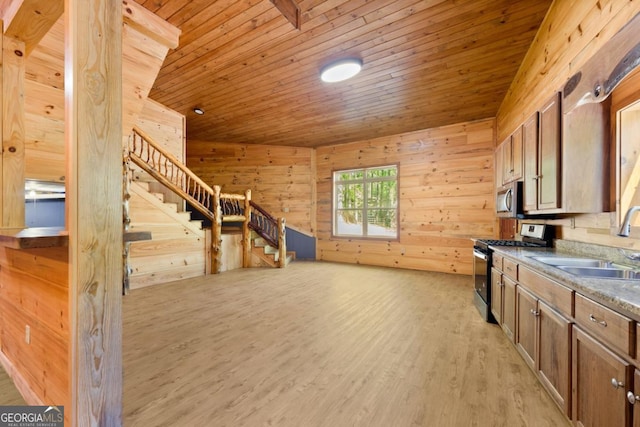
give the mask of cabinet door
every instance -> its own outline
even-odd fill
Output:
[[[504,155],[503,153],[505,144],[504,142],[496,148],[495,158],[496,168],[496,190],[504,185]]]
[[[492,267],[491,274],[491,311],[497,323],[501,325],[502,319],[502,275],[500,271]]]
[[[547,389],[552,397],[567,416],[571,417],[571,322],[540,300],[538,306],[538,313],[539,335],[537,357],[537,367],[540,380]]]
[[[537,323],[538,311],[538,299],[519,285],[516,291],[516,330],[515,339],[516,347],[527,364],[533,369],[536,365],[536,341],[538,322]]]
[[[516,283],[504,274],[502,277],[503,303],[502,322],[501,326],[507,336],[512,342],[514,339],[514,335],[516,320],[515,311],[516,289]]]
[[[524,123],[523,128],[523,195],[524,211],[534,211],[538,209],[538,122],[539,113],[536,112]]]
[[[633,390],[627,391],[627,396],[631,395],[631,397],[628,397],[629,401],[633,403],[633,412],[632,416],[633,420],[633,427],[640,427],[640,396],[638,396],[640,393],[640,371],[636,368],[634,375]]]
[[[511,135],[511,168],[510,166],[511,174],[511,181],[522,179],[523,175],[523,127],[521,126]]]
[[[626,390],[631,381],[631,365],[574,325],[573,330],[573,359],[572,382],[573,386],[572,405],[572,412],[575,425],[584,426],[629,427],[631,420],[631,406],[627,401]]]
[[[556,93],[540,110],[540,121],[539,128],[540,134],[538,152],[538,210],[560,208],[560,152],[561,125],[560,94]]]

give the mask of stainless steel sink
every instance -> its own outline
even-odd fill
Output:
[[[607,267],[580,267],[560,265],[556,267],[574,275],[585,277],[612,278],[634,280],[640,280],[640,272],[630,269]]]
[[[589,258],[567,257],[545,256],[536,256],[531,258],[548,265],[555,266],[580,267],[610,267],[612,263],[602,260]]]

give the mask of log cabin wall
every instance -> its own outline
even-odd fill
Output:
[[[472,274],[472,237],[493,237],[497,231],[494,196],[494,160],[495,120],[489,119],[347,144],[317,148],[318,223],[317,258],[323,260],[464,274]],[[399,241],[362,240],[332,237],[332,173],[336,170],[383,165],[399,164]]]
[[[249,188],[252,192],[251,198],[275,217],[285,217],[286,225],[308,235],[315,236],[315,151],[310,148],[208,142],[189,140],[187,144],[187,166],[209,185],[221,185],[222,192],[243,194]]]
[[[605,43],[640,11],[640,3],[628,0],[612,0],[606,1],[594,0],[574,2],[555,0],[551,7],[514,80],[497,114],[497,141],[502,141],[520,124],[543,104],[556,90],[560,90],[569,78],[581,68]],[[620,238],[615,235],[617,221],[615,212],[611,213],[577,215],[549,222],[558,226],[558,236],[564,239],[604,245],[634,248],[640,248],[640,241],[628,238]],[[612,189],[615,195],[615,182],[612,182]],[[571,164],[564,167],[572,168]]]
[[[69,358],[68,345],[69,340],[68,283],[68,247],[60,247],[19,250],[0,246],[0,361],[8,372],[27,403],[31,405],[51,404],[69,407],[69,381],[67,370]]]

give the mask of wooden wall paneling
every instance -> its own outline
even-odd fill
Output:
[[[315,202],[314,198],[313,165],[315,153],[309,148],[222,143],[189,140],[187,144],[187,166],[210,185],[220,185],[225,193],[244,193],[247,189],[251,190],[252,199],[275,217],[285,217],[287,224],[304,233],[313,234],[315,229],[312,212]]]
[[[69,339],[68,284],[68,254],[66,246],[54,248],[19,250],[7,248],[0,248],[0,335],[1,349],[0,362],[9,373],[29,405],[50,404],[69,406],[68,345]],[[26,341],[25,336],[27,326],[30,330],[30,341]]]
[[[25,167],[25,115],[24,98],[25,78],[24,43],[10,37],[3,37],[2,54],[2,106],[3,110],[2,127],[2,212],[1,227],[20,228],[25,226],[25,194],[24,189]]]
[[[122,425],[122,330],[121,303],[123,287],[122,257],[123,251],[122,218],[123,61],[122,12],[119,1],[111,0],[95,0],[91,1],[65,0],[65,101],[65,114],[67,150],[67,225],[69,232],[69,264],[70,356],[68,365],[71,397],[68,412],[72,425],[83,426]]]
[[[5,35],[20,40],[25,44],[24,53],[27,57],[55,23],[62,15],[64,11],[64,0],[24,0],[12,2],[10,6],[5,12],[3,19],[5,23]]]
[[[359,142],[317,148],[318,234],[317,250],[319,259],[326,260],[468,274],[472,271],[471,237],[495,236],[497,232],[494,209],[493,162],[495,121],[490,119]],[[333,170],[399,163],[399,202],[400,230],[398,242],[369,239],[351,239],[331,237],[332,175]]]

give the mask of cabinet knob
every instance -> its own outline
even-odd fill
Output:
[[[640,400],[640,396],[635,395],[632,391],[628,391],[626,397],[627,395],[627,401],[628,399],[629,403],[633,405],[634,404],[638,401]]]
[[[533,316],[539,316],[540,314],[540,312],[536,310],[532,309],[530,311]]]
[[[605,320],[601,320],[601,321],[596,318],[592,313],[591,315],[590,313],[589,318],[592,322],[597,323],[601,326],[605,327],[607,326],[607,322]]]
[[[612,386],[616,389],[618,389],[622,387],[624,387],[624,383],[614,378],[612,378],[611,381]]]

